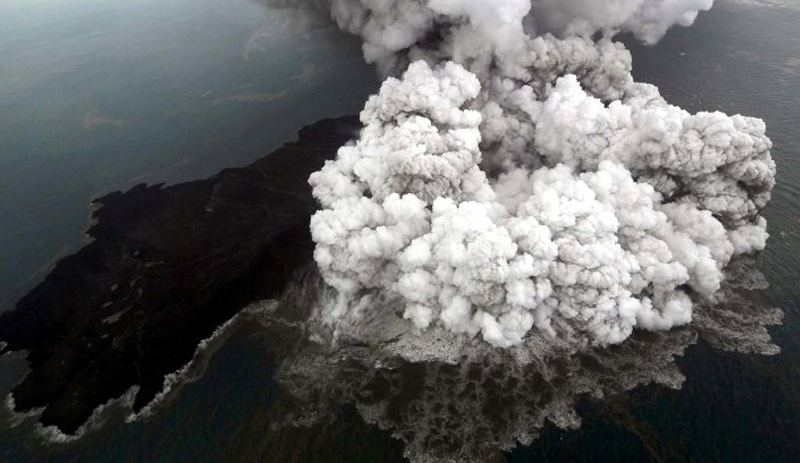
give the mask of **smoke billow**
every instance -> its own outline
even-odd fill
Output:
[[[309,179],[322,209],[311,219],[316,260],[325,281],[338,291],[338,301],[325,310],[324,317],[344,332],[353,332],[383,311],[397,311],[417,333],[448,333],[480,338],[497,347],[517,346],[533,333],[570,344],[604,346],[624,342],[636,329],[665,330],[692,322],[694,308],[714,300],[724,280],[723,271],[733,257],[763,249],[768,235],[760,212],[769,199],[776,172],[762,120],[707,112],[691,114],[666,102],[654,86],[633,81],[630,53],[611,37],[624,31],[653,44],[673,25],[688,26],[713,0],[495,0],[266,0],[271,5],[329,17],[344,30],[362,37],[365,58],[389,76],[360,114],[364,127],[358,138]]]
[[[533,442],[548,422],[562,429],[577,429],[582,422],[576,408],[583,398],[608,401],[630,389],[650,383],[679,390],[685,379],[674,361],[701,338],[717,349],[769,355],[779,353],[766,328],[781,322],[782,313],[759,302],[759,290],[765,287],[763,276],[746,259],[736,258],[725,270],[725,277],[717,296],[725,300],[703,303],[696,320],[690,325],[667,331],[637,331],[624,343],[613,346],[582,346],[545,339],[544,334],[533,332],[520,345],[501,350],[479,340],[466,341],[445,330],[433,336],[427,331],[416,337],[398,336],[377,344],[340,343],[318,325],[301,323],[320,296],[317,273],[311,272],[281,300],[252,311],[265,329],[262,333],[267,349],[281,351],[276,377],[280,390],[280,406],[271,418],[273,428],[292,434],[298,426],[324,425],[334,419],[344,405],[354,405],[365,422],[376,425],[404,443],[404,455],[414,463],[492,461],[498,451]],[[374,329],[389,327],[391,316],[374,322]],[[409,357],[416,350],[419,356]]]

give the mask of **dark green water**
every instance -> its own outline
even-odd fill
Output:
[[[40,277],[42,268],[56,256],[77,246],[86,223],[88,200],[93,194],[143,181],[177,181],[209,174],[224,166],[242,164],[269,150],[300,126],[325,116],[356,112],[376,83],[369,69],[361,65],[357,44],[322,33],[306,37],[273,31],[244,59],[250,35],[275,21],[265,12],[243,0],[99,2],[14,1],[0,4],[0,208],[0,288],[10,302]],[[675,29],[655,48],[633,46],[636,79],[657,84],[669,100],[692,111],[717,109],[765,118],[780,176],[767,212],[771,236],[767,250],[758,257],[758,266],[771,284],[767,297],[786,312],[785,324],[770,331],[783,352],[773,357],[720,352],[701,342],[689,348],[678,362],[687,379],[680,392],[649,385],[603,406],[588,401],[579,408],[584,420],[579,432],[547,428],[541,439],[506,456],[510,462],[593,462],[644,461],[749,462],[800,462],[800,355],[798,279],[800,275],[800,203],[800,8],[720,2],[691,29]],[[281,413],[280,387],[272,380],[274,348],[264,348],[272,340],[257,328],[244,326],[213,347],[191,382],[150,418],[124,425],[118,420],[74,444],[52,445],[30,436],[32,425],[26,422],[0,436],[0,461],[116,462],[241,461],[402,461],[403,446],[386,432],[364,424],[355,409],[345,407],[336,419],[289,431],[274,431],[270,422]],[[19,362],[4,361],[0,384],[4,392],[24,371]],[[320,48],[334,38],[342,47]]]
[[[77,248],[84,233],[92,197],[141,182],[182,181],[208,176],[225,167],[243,165],[271,151],[300,128],[321,118],[355,113],[378,84],[371,68],[363,64],[358,42],[330,31],[303,35],[279,26],[283,20],[248,0],[112,0],[13,0],[0,3],[0,218],[0,311],[9,309],[24,292],[41,279],[55,259]]]

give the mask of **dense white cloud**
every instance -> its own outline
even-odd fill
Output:
[[[577,35],[588,37],[598,32],[608,36],[620,31],[630,32],[645,43],[656,43],[673,25],[690,26],[700,12],[712,8],[713,0],[503,0],[496,1],[476,0],[260,0],[273,8],[281,8],[294,13],[303,23],[314,17],[329,17],[343,30],[359,36],[364,40],[364,53],[367,61],[378,63],[384,71],[402,70],[409,54],[419,58],[421,53],[446,59],[456,58],[455,54],[442,57],[440,53],[447,48],[446,44],[460,50],[447,50],[451,52],[472,54],[476,49],[495,48],[508,52],[520,49],[529,38],[549,32],[561,38]]]
[[[700,11],[710,10],[714,0],[538,0],[533,0],[533,15],[541,27],[563,33],[574,33],[591,34],[597,31],[609,32],[622,31],[630,32],[643,41],[651,44],[657,42],[672,25],[688,26],[692,24]]]
[[[266,345],[281,352],[275,376],[282,390],[290,392],[274,421],[281,425],[302,426],[327,423],[347,403],[366,421],[392,433],[392,437],[403,442],[404,456],[413,463],[481,463],[492,460],[498,451],[530,444],[546,426],[576,430],[582,421],[577,406],[585,397],[600,400],[646,384],[680,389],[685,379],[675,362],[699,337],[716,349],[770,355],[780,352],[769,336],[768,326],[781,323],[782,312],[762,305],[751,291],[765,288],[765,278],[744,258],[736,258],[725,268],[725,280],[716,295],[726,303],[700,303],[691,326],[651,333],[636,333],[614,349],[571,344],[560,338],[550,339],[543,332],[531,332],[521,344],[502,349],[446,331],[442,328],[425,330],[418,336],[400,336],[385,327],[397,324],[398,316],[387,312],[368,323],[385,331],[379,338],[392,342],[375,342],[366,350],[361,342],[341,342],[342,337],[333,337],[323,324],[295,322],[309,305],[309,288],[318,289],[317,275],[309,273],[308,280],[289,290],[284,300],[256,308],[257,320],[266,328]],[[425,288],[425,283],[412,287]]]
[[[724,269],[734,255],[763,249],[768,234],[759,213],[769,199],[775,172],[762,120],[716,113],[691,114],[667,103],[653,86],[632,81],[630,52],[610,38],[618,31],[629,31],[648,43],[658,40],[671,25],[690,25],[699,11],[711,8],[711,0],[611,0],[607,2],[530,0],[334,0],[281,3],[327,13],[341,28],[363,38],[365,57],[389,75],[405,69],[400,78],[389,77],[360,114],[364,127],[358,139],[309,179],[322,209],[312,219],[315,258],[327,283],[339,291],[341,302],[327,314],[330,322],[355,325],[372,311],[398,309],[418,333],[435,328],[475,336],[502,348],[520,344],[531,329],[568,341],[603,345],[623,342],[636,327],[658,331],[691,322],[694,304],[713,297],[720,287]]]

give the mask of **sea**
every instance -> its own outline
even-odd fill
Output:
[[[323,118],[356,113],[380,84],[374,69],[363,63],[359,41],[329,28],[301,28],[250,0],[4,0],[0,2],[0,311],[10,310],[18,299],[44,278],[57,260],[85,245],[92,198],[140,183],[174,183],[208,176],[223,168],[248,164],[295,136],[296,129]],[[496,455],[499,462],[800,462],[800,290],[800,0],[718,0],[711,11],[700,15],[693,28],[675,28],[656,46],[643,46],[626,37],[633,54],[635,79],[657,85],[668,100],[690,111],[714,110],[760,117],[766,120],[779,178],[766,211],[771,240],[753,264],[767,279],[766,300],[786,313],[782,324],[769,330],[781,354],[767,356],[720,351],[702,340],[689,347],[676,362],[686,378],[679,391],[655,385],[640,386],[607,408],[587,398],[578,405],[581,429],[567,431],[548,424],[536,441]],[[340,462],[403,462],[404,443],[392,437],[392,430],[365,423],[355,406],[345,404],[333,417],[289,430],[276,430],[280,388],[274,377],[276,361],[257,326],[244,324],[210,341],[181,378],[173,393],[148,416],[125,423],[123,410],[110,409],[78,441],[60,442],[41,432],[33,420],[0,412],[0,461],[7,462]],[[25,373],[24,357],[12,355],[0,359],[0,395],[4,396]]]

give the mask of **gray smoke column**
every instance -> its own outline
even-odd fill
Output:
[[[255,305],[245,312],[248,326],[255,322],[263,326],[264,345],[278,360],[275,376],[278,407],[268,410],[271,429],[282,429],[286,436],[297,436],[297,427],[326,426],[340,415],[342,406],[349,403],[363,419],[403,442],[405,458],[414,463],[482,463],[495,460],[499,451],[530,444],[547,425],[576,430],[582,421],[577,404],[601,404],[599,410],[610,408],[626,413],[626,391],[648,384],[675,389],[683,388],[684,376],[675,361],[701,338],[715,349],[749,354],[774,355],[781,352],[769,336],[768,327],[781,323],[782,312],[762,303],[767,280],[744,258],[734,258],[725,270],[725,277],[718,294],[726,303],[700,304],[691,325],[660,332],[635,332],[622,344],[608,347],[576,345],[547,339],[545,334],[531,333],[521,345],[501,350],[478,340],[461,344],[452,332],[424,333],[378,344],[344,343],[331,339],[329,331],[305,322],[322,289],[316,272],[307,272],[279,300]],[[408,356],[415,352],[427,356],[423,359]],[[379,323],[385,327],[388,317]]]
[[[760,215],[774,184],[775,166],[769,154],[771,144],[761,120],[716,112],[691,114],[666,102],[654,86],[633,82],[630,52],[610,38],[624,30],[651,44],[674,25],[690,26],[699,11],[711,8],[711,0],[471,0],[334,0],[301,2],[281,1],[270,4],[328,16],[344,30],[364,38],[364,57],[389,76],[361,113],[364,128],[359,137],[309,179],[322,209],[312,219],[315,259],[326,282],[338,291],[338,300],[324,310],[324,319],[342,329],[376,317],[379,311],[399,311],[417,333],[439,330],[475,337],[502,348],[518,345],[534,330],[560,342],[599,345],[622,343],[635,329],[664,330],[691,322],[696,305],[714,300],[723,280],[723,270],[734,256],[763,249],[767,238],[765,221]]]

